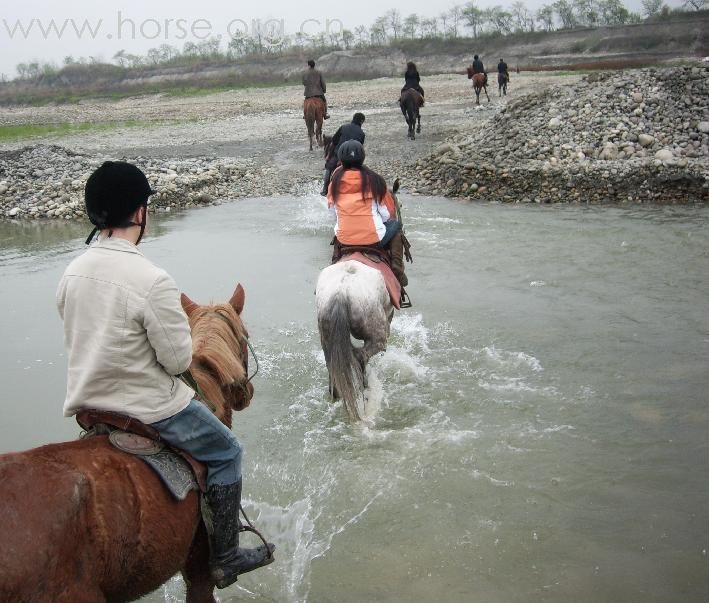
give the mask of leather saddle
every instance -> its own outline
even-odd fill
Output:
[[[200,490],[205,493],[207,489],[207,467],[185,452],[170,446],[162,440],[157,430],[150,426],[136,419],[117,412],[92,409],[86,409],[75,414],[77,422],[85,432],[83,438],[103,435],[107,435],[110,443],[121,451],[141,457],[156,470],[173,494],[177,494],[175,490],[167,480],[171,479],[171,475],[166,475],[160,470],[166,466],[168,474],[175,471],[174,467],[175,463],[166,463],[164,459],[176,456],[187,464]]]

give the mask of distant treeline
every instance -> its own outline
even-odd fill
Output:
[[[236,34],[225,45],[216,37],[195,42],[189,41],[180,49],[167,43],[151,49],[144,55],[131,54],[122,49],[112,57],[113,63],[105,63],[95,57],[65,57],[61,66],[51,63],[33,62],[17,64],[18,80],[51,80],[70,70],[75,75],[78,68],[99,77],[113,75],[126,69],[183,66],[234,61],[251,56],[301,54],[305,52],[322,53],[335,50],[390,46],[405,47],[411,43],[443,41],[473,40],[479,43],[490,42],[499,38],[518,37],[522,41],[536,33],[606,26],[619,26],[644,22],[665,22],[690,18],[709,7],[709,0],[686,0],[680,8],[670,8],[661,0],[642,0],[642,14],[632,12],[619,0],[557,0],[533,12],[523,2],[517,1],[507,8],[500,6],[481,8],[474,2],[454,5],[437,16],[427,17],[415,14],[404,15],[395,8],[376,19],[369,27],[362,25],[351,30],[323,31],[315,35],[299,32],[288,34],[281,30],[279,21],[256,22],[251,31]]]

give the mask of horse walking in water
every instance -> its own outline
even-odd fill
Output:
[[[354,420],[361,420],[364,413],[364,391],[366,387],[366,367],[370,358],[379,352],[385,351],[394,309],[381,271],[354,260],[345,260],[324,268],[319,275],[316,288],[316,299],[319,333],[329,375],[330,391],[334,399],[342,397],[347,414]],[[351,336],[363,342],[362,346],[355,347],[351,341]]]
[[[400,101],[402,113],[403,113],[408,126],[408,137],[415,141],[415,135],[414,131],[416,126],[416,133],[421,133],[420,112],[420,107],[423,106],[424,98],[417,90],[410,88],[402,93]]]
[[[329,390],[334,400],[342,398],[346,412],[355,421],[360,421],[365,413],[366,368],[371,357],[386,350],[394,308],[391,288],[387,286],[387,280],[396,282],[395,288],[399,287],[398,282],[389,268],[378,263],[373,267],[354,259],[344,259],[323,269],[320,274],[316,286],[316,300],[318,327],[329,376]],[[398,178],[394,183],[391,193],[395,196],[399,188]],[[362,345],[354,346],[351,338],[361,341]]]
[[[498,96],[506,96],[507,86],[508,81],[509,77],[507,73],[502,73],[498,72]]]
[[[487,75],[483,73],[476,73],[472,75],[473,87],[476,97],[476,104],[479,105],[480,103],[479,98],[481,90],[485,90],[484,91],[489,103],[490,99],[487,90]]]
[[[322,146],[322,129],[325,112],[325,103],[320,97],[309,97],[304,100],[304,117],[308,133],[309,141],[309,150],[313,152],[313,137],[316,137],[318,145]]]
[[[142,459],[114,448],[104,435],[51,445],[19,453],[0,455],[0,568],[0,601],[74,603],[124,602],[134,600],[156,589],[178,572],[182,572],[187,588],[186,600],[190,603],[214,603],[214,580],[210,577],[208,536],[201,520],[199,494],[192,490],[182,502],[174,499],[155,473]],[[199,306],[183,294],[182,305],[188,316],[193,336],[193,357],[191,373],[207,399],[214,405],[217,418],[230,427],[233,413],[249,405],[254,390],[247,377],[247,333],[240,317],[246,295],[239,284],[228,303]]]

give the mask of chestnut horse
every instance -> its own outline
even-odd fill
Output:
[[[322,129],[325,112],[325,103],[320,97],[309,97],[304,100],[304,116],[308,133],[310,146],[308,150],[313,151],[313,136],[315,135],[318,145],[322,145]]]
[[[408,137],[415,141],[415,135],[414,130],[417,125],[416,132],[421,133],[420,112],[420,107],[423,106],[424,98],[417,90],[410,88],[402,92],[400,101],[402,110],[408,126]]]
[[[487,90],[487,75],[483,73],[476,73],[472,75],[473,84],[473,88],[475,92],[476,98],[476,104],[479,105],[480,104],[479,97],[481,90],[485,90],[484,91],[489,103],[490,99]]]
[[[208,568],[209,546],[200,513],[200,497],[194,490],[181,502],[174,499],[151,468],[143,460],[115,449],[104,435],[70,442],[53,444],[23,452],[0,455],[0,601],[24,602],[85,603],[132,601],[152,591],[181,571],[187,586],[186,600],[190,603],[214,603],[214,584]],[[247,407],[254,393],[247,377],[247,333],[240,317],[246,295],[240,284],[228,303],[199,306],[183,294],[181,300],[189,319],[193,337],[192,373],[207,399],[216,407],[216,415],[230,428],[233,411]]]

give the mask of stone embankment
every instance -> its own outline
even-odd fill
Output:
[[[484,129],[474,129],[474,121],[468,131],[455,136],[437,148],[432,155],[417,162],[411,174],[417,193],[463,197],[471,199],[545,203],[556,202],[615,203],[637,202],[670,203],[705,202],[709,200],[709,69],[702,67],[680,67],[594,74],[571,86],[550,88],[510,101]]]

